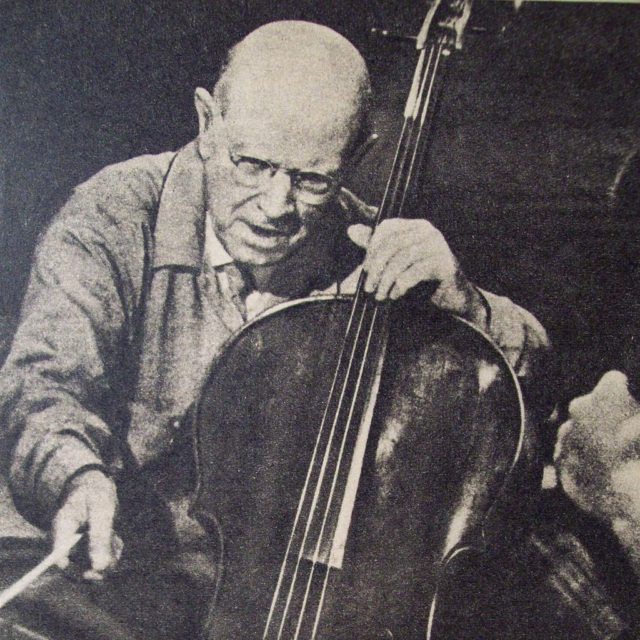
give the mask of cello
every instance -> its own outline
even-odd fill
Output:
[[[497,347],[481,331],[463,319],[433,308],[420,290],[396,303],[378,303],[365,293],[362,275],[354,296],[316,296],[277,305],[242,328],[214,362],[197,407],[194,422],[198,485],[192,513],[219,543],[220,558],[216,589],[205,624],[205,638],[220,640],[244,639],[463,638],[464,621],[452,625],[442,613],[450,608],[453,580],[509,537],[506,513],[510,512],[513,489],[524,475],[525,411],[516,376]],[[462,0],[432,1],[415,43],[418,57],[392,171],[374,224],[404,215],[432,117],[442,66],[461,41],[471,4]],[[469,637],[478,637],[476,625],[468,625]]]

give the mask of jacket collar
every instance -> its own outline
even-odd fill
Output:
[[[153,269],[172,266],[201,271],[205,257],[213,268],[233,262],[214,232],[206,212],[207,202],[203,160],[198,150],[197,141],[192,141],[175,154],[167,173],[160,197],[155,229],[155,246],[153,258]],[[332,254],[334,260],[352,253],[354,248],[346,238],[346,233],[340,233],[333,230],[316,246],[293,259],[291,264],[283,265],[284,271],[317,274],[326,272],[328,254]],[[357,211],[353,204],[341,200],[337,204],[337,220],[341,220],[344,226],[351,222],[367,222],[363,217],[364,207],[360,207],[363,211]],[[345,247],[329,249],[335,242],[336,234],[343,237]],[[293,266],[301,258],[302,264]]]
[[[220,267],[232,263],[233,260],[224,247],[216,235],[212,224],[210,214],[205,217],[205,240],[204,251],[208,265],[214,267]]]
[[[155,246],[153,260],[153,269],[171,266],[190,268],[198,271],[202,269],[205,239],[205,228],[206,208],[204,168],[195,140],[177,152],[172,161],[162,189],[155,226]]]

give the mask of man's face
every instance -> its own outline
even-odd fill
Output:
[[[213,123],[209,135],[213,136],[211,155],[205,162],[209,212],[216,234],[229,254],[235,261],[254,266],[271,265],[283,260],[306,242],[313,240],[314,232],[322,221],[329,202],[335,194],[348,135],[333,123],[322,122],[309,117],[308,113],[282,113],[282,109],[269,114],[267,104],[258,109],[242,105],[232,105],[224,116],[218,116]]]

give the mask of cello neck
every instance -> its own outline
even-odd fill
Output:
[[[283,637],[283,629],[295,628],[294,637],[299,637],[300,629],[311,627],[310,637],[315,638],[322,612],[330,571],[341,568],[371,428],[374,408],[385,356],[389,329],[389,309],[364,292],[365,272],[360,277],[324,408],[288,542],[280,568],[263,635],[264,640]],[[418,60],[404,113],[404,122],[387,186],[374,226],[386,219],[401,216],[417,173],[426,131],[432,120],[441,63],[459,41],[458,26],[468,18],[470,0],[434,0],[416,40]],[[307,573],[301,560],[309,561],[311,568]]]
[[[433,0],[419,33],[415,39],[418,58],[404,112],[404,121],[391,170],[381,205],[375,222],[376,226],[385,219],[403,216],[408,193],[414,188],[420,162],[433,118],[438,91],[442,78],[442,65],[454,49],[460,49],[462,44],[462,35],[470,14],[472,0]]]

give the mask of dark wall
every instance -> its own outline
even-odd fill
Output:
[[[438,114],[423,187],[422,209],[444,230],[469,273],[482,285],[509,295],[535,312],[544,321],[558,344],[567,394],[587,383],[614,358],[615,334],[602,341],[602,329],[623,323],[628,305],[611,305],[620,297],[612,286],[612,273],[628,274],[629,240],[636,232],[636,217],[608,211],[606,194],[621,161],[640,139],[640,5],[528,3],[516,14],[509,2],[477,2],[464,52],[449,61],[448,78]],[[72,187],[106,164],[138,154],[177,148],[195,135],[196,123],[192,105],[193,88],[199,84],[210,86],[224,49],[256,25],[277,18],[304,18],[329,24],[353,40],[369,59],[378,98],[376,110],[381,140],[353,179],[353,185],[372,202],[379,197],[393,148],[414,52],[406,45],[370,42],[366,34],[372,25],[415,30],[423,3],[394,0],[367,2],[297,0],[293,2],[184,0],[180,2],[113,0],[90,2],[75,0],[4,1],[0,3],[0,109],[0,236],[2,311],[12,317],[16,313],[36,238]]]

